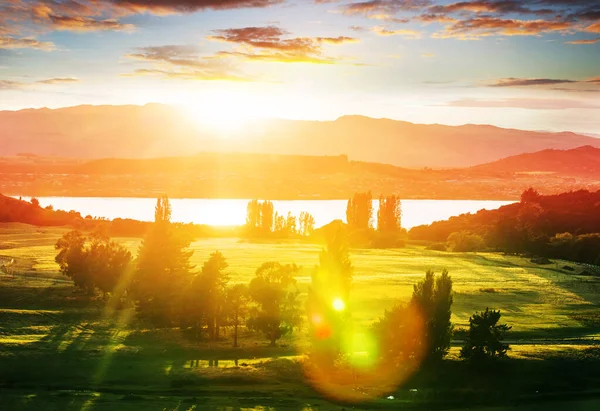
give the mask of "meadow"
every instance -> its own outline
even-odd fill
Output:
[[[281,340],[278,347],[268,347],[268,341],[243,330],[239,348],[232,348],[229,337],[217,342],[191,342],[178,330],[156,330],[136,319],[133,307],[119,307],[78,293],[59,272],[54,260],[54,243],[66,230],[10,224],[0,228],[0,264],[5,264],[0,282],[0,409],[12,410],[60,410],[148,409],[165,410],[326,410],[343,408],[327,401],[304,381],[302,363],[307,343],[305,329]],[[404,406],[429,409],[432,402],[445,400],[439,407],[460,409],[466,402],[471,405],[505,401],[499,397],[490,398],[487,384],[500,383],[503,391],[521,396],[544,391],[546,395],[575,390],[588,394],[597,381],[579,380],[595,373],[581,372],[588,367],[597,367],[600,358],[595,339],[600,332],[600,282],[596,277],[579,275],[586,267],[562,261],[540,266],[525,258],[494,253],[456,253],[427,250],[423,245],[409,244],[406,248],[385,250],[353,249],[350,256],[355,270],[349,307],[354,323],[366,328],[396,302],[409,300],[413,285],[423,277],[425,271],[448,269],[454,281],[455,294],[452,319],[457,330],[450,354],[433,387],[430,379],[417,376],[395,393],[393,404],[383,398],[369,404],[366,409]],[[219,250],[227,257],[231,282],[248,282],[262,262],[295,263],[303,268],[297,279],[305,296],[312,268],[318,263],[320,245],[299,242],[259,243],[230,238],[194,240],[192,262],[198,270],[211,252]],[[488,307],[502,310],[502,320],[513,327],[510,334],[512,371],[500,371],[499,376],[511,373],[511,378],[487,378],[481,386],[463,383],[468,378],[458,358],[462,327],[467,325],[470,314]],[[135,254],[141,240],[132,238],[118,238]],[[580,409],[597,409],[597,400],[581,400]],[[549,383],[538,375],[559,375],[565,375]],[[559,362],[539,361],[561,357]],[[444,375],[454,376],[440,383]],[[567,265],[575,271],[563,269]]]

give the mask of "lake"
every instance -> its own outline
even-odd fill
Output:
[[[56,209],[79,211],[82,216],[104,217],[110,219],[119,218],[128,218],[151,222],[154,218],[154,207],[157,200],[153,198],[97,197],[37,197],[42,207],[51,205]],[[172,207],[172,220],[178,222],[215,225],[220,226],[245,224],[247,199],[170,199]],[[483,209],[495,209],[513,202],[509,201],[463,200],[402,200],[402,227],[409,229],[416,226],[442,220],[465,213],[473,213]],[[313,215],[316,228],[337,219],[345,220],[346,200],[275,200],[274,205],[275,211],[286,216],[288,212],[298,216],[303,210]],[[376,220],[378,201],[374,199],[374,220]],[[28,201],[31,197],[21,197]]]

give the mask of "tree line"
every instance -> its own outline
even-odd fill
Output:
[[[458,251],[477,251],[487,249],[514,254],[527,254],[550,258],[556,258],[585,263],[600,265],[600,191],[594,192],[582,190],[554,195],[542,195],[531,188],[522,193],[520,202],[505,206],[495,210],[482,210],[474,214],[465,214],[426,226],[413,227],[409,233],[411,239],[435,242],[434,248]]]

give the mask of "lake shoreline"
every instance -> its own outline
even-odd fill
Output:
[[[105,218],[111,220],[118,218],[142,221],[153,221],[156,197],[58,197],[36,197],[43,208],[51,206],[55,210],[73,210],[80,213],[83,217]],[[171,198],[172,214],[173,221],[211,226],[243,226],[246,222],[247,206],[250,199],[217,199]],[[513,201],[473,200],[461,200],[401,199],[402,218],[401,227],[408,229],[421,225],[426,225],[466,213],[475,213],[482,209],[494,209],[513,203]],[[303,211],[311,214],[314,218],[316,227],[323,226],[335,220],[346,220],[347,199],[273,200],[274,211],[282,216],[292,215],[297,218]],[[373,224],[375,226],[379,200],[373,199]],[[31,196],[20,196],[25,201],[31,201]]]

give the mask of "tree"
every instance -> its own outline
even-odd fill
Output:
[[[274,206],[271,201],[263,201],[260,207],[260,215],[261,229],[264,235],[273,232],[274,225],[275,219]]]
[[[247,315],[248,292],[249,294],[248,287],[244,284],[235,284],[227,289],[226,298],[226,313],[234,328],[233,343],[233,347],[238,347],[238,329],[241,322]]]
[[[353,229],[368,230],[371,226],[373,210],[372,201],[372,195],[370,191],[363,193],[355,193],[352,198],[348,200],[346,212],[346,217],[348,225]]]
[[[321,252],[319,256],[319,265],[313,271],[308,295],[307,308],[311,337],[312,335],[314,353],[324,361],[332,361],[336,359],[340,351],[340,344],[345,332],[348,315],[346,308],[349,298],[353,269],[349,256],[347,234],[339,226],[336,231],[326,237],[327,245]]]
[[[374,325],[374,330],[378,340],[379,346],[379,351],[382,359],[387,364],[392,364],[397,368],[403,367],[414,368],[418,367],[425,354],[426,347],[424,343],[423,337],[425,329],[424,319],[415,306],[410,304],[396,304],[393,308],[384,312],[384,316],[377,321]]]
[[[131,262],[131,254],[126,248],[112,241],[104,234],[97,232],[88,237],[76,230],[67,233],[57,241],[55,248],[59,251],[55,259],[58,264],[62,273],[73,280],[76,286],[91,294],[98,288],[102,291],[105,297],[120,283]]]
[[[217,251],[210,255],[209,259],[204,264],[198,278],[199,284],[197,288],[199,291],[197,297],[200,301],[207,322],[209,337],[214,340],[219,338],[219,331],[220,327],[224,321],[224,309],[226,294],[226,287],[229,280],[229,276],[225,271],[229,265],[221,252]]]
[[[92,272],[92,277],[94,285],[101,291],[106,299],[108,293],[116,290],[117,286],[121,285],[121,292],[125,291],[126,284],[120,284],[130,266],[132,257],[130,252],[124,247],[109,239],[107,235],[95,233],[90,237],[90,244],[87,251],[88,255],[88,259]]]
[[[461,350],[460,354],[461,358],[473,362],[501,358],[506,356],[509,349],[509,344],[503,343],[506,334],[512,327],[502,324],[497,324],[501,316],[500,311],[486,309],[483,313],[476,312],[469,320],[469,328],[465,343]]]
[[[171,208],[167,197],[162,197],[157,200],[155,211],[155,220],[138,250],[137,265],[133,278],[131,289],[140,315],[149,319],[157,324],[166,325],[174,322],[178,315],[179,304],[182,292],[191,279],[191,268],[189,260],[193,252],[187,249],[191,241],[187,234],[179,226],[175,226],[170,220]]]
[[[247,211],[246,224],[247,228],[252,230],[258,228],[260,224],[259,225],[260,219],[260,208],[258,200],[254,199],[249,201],[247,207]]]
[[[257,306],[247,322],[249,328],[263,333],[270,342],[270,346],[275,346],[277,340],[293,331],[300,323],[300,315],[297,298],[299,294],[295,277],[300,269],[295,265],[282,265],[277,262],[267,262],[257,269],[255,276],[249,284],[249,295]]]
[[[414,286],[412,298],[410,304],[417,309],[424,320],[424,343],[427,348],[427,352],[426,357],[434,360],[442,359],[447,353],[449,349],[453,328],[451,321],[451,308],[453,301],[452,281],[447,270],[444,269],[439,277],[435,277],[434,273],[430,270],[427,271],[423,280]]]
[[[268,235],[274,231],[278,231],[278,227],[283,227],[285,224],[285,217],[278,220],[278,216],[275,212],[273,203],[270,201],[259,202],[258,200],[251,200],[247,206],[246,228],[249,235],[253,236],[258,235]]]
[[[172,210],[169,199],[165,194],[157,199],[157,203],[155,207],[155,223],[162,223],[166,224],[170,223],[171,219]]]
[[[528,203],[539,203],[540,198],[541,196],[538,191],[530,187],[521,194],[520,202],[525,204]]]
[[[299,218],[299,234],[303,236],[309,236],[314,231],[315,221],[313,216],[307,212],[301,212]]]
[[[295,235],[297,232],[297,221],[296,217],[291,214],[291,212],[288,212],[285,223],[285,230],[287,235]]]
[[[55,244],[55,248],[58,252],[55,258],[55,262],[59,265],[62,274],[72,279],[75,285],[89,293],[93,293],[94,286],[88,259],[88,254],[85,249],[87,239],[81,232],[74,230],[63,235]]]
[[[399,197],[395,195],[385,197],[380,195],[379,202],[379,206],[377,214],[377,230],[383,233],[396,233],[400,231],[401,227],[401,202]]]

